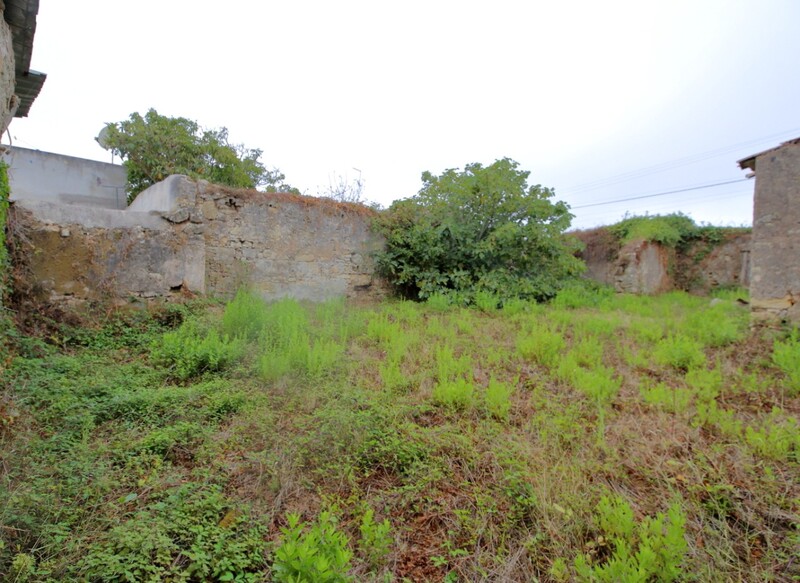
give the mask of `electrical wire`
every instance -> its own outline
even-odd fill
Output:
[[[635,196],[626,198],[569,207],[573,210],[612,204],[662,196],[679,193],[693,191],[720,186],[725,185],[739,183],[749,181],[748,177],[734,180],[727,181],[695,186],[652,194]]]

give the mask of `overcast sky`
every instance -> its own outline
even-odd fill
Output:
[[[153,108],[166,115],[189,117],[208,127],[227,126],[233,141],[264,150],[263,161],[284,171],[288,182],[314,196],[337,175],[365,179],[366,197],[385,205],[418,192],[421,174],[509,156],[531,173],[530,181],[550,187],[574,208],[576,228],[614,222],[623,215],[683,211],[698,221],[726,225],[752,222],[752,181],[610,204],[596,204],[745,178],[735,161],[800,135],[800,2],[793,0],[482,1],[364,2],[153,0],[41,0],[31,66],[49,76],[27,119],[16,119],[9,128],[14,145],[105,161],[111,158],[93,139],[104,125]]]

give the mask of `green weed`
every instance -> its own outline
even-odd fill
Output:
[[[488,413],[497,420],[505,421],[508,419],[511,406],[510,398],[514,390],[513,384],[501,382],[492,377],[488,385],[484,396],[485,406]]]
[[[85,556],[71,570],[71,574],[82,579],[101,581],[210,580],[225,581],[257,581],[265,566],[264,555],[265,550],[264,533],[258,526],[250,524],[246,514],[230,505],[218,487],[187,484],[166,493],[144,508],[133,513],[119,525],[113,527],[88,546]]]
[[[581,581],[598,581],[612,583],[630,583],[654,580],[669,582],[679,579],[682,575],[681,565],[688,547],[685,537],[686,516],[676,502],[671,505],[666,514],[660,513],[653,517],[647,517],[637,523],[634,519],[631,507],[621,497],[603,497],[597,507],[597,525],[602,533],[590,546],[590,552],[578,556],[574,562],[575,573]],[[608,557],[602,557],[608,552]]]
[[[532,360],[549,369],[555,368],[565,348],[565,341],[560,333],[551,331],[543,327],[523,331],[517,336],[516,343],[516,349],[519,356],[526,360]]]
[[[291,513],[287,515],[287,526],[281,529],[283,536],[279,545],[274,552],[272,567],[272,576],[274,581],[280,583],[342,583],[353,580],[347,574],[352,556],[352,551],[348,548],[349,540],[347,536],[338,530],[338,521],[329,511],[323,511],[315,522],[308,526],[301,521],[299,515]]]
[[[659,341],[654,348],[653,355],[657,363],[683,371],[703,365],[706,361],[706,357],[701,345],[697,342],[686,336],[679,334],[675,335],[671,335],[666,338]]]
[[[374,517],[374,512],[370,507],[363,515],[359,529],[361,536],[358,545],[362,553],[367,559],[371,567],[375,568],[381,565],[389,554],[391,550],[391,546],[394,541],[391,535],[391,526],[387,518],[380,522],[375,522]]]
[[[459,410],[467,409],[471,406],[473,401],[474,387],[471,381],[461,378],[454,380],[447,380],[438,382],[433,389],[432,395],[434,402],[440,405],[454,409]]]
[[[243,355],[243,343],[239,340],[230,338],[226,335],[220,336],[216,329],[203,330],[196,320],[187,320],[175,332],[166,332],[159,341],[155,342],[151,350],[151,357],[155,364],[167,367],[171,375],[180,380],[186,380],[204,373],[224,370]]]
[[[775,341],[773,348],[772,361],[786,376],[786,385],[791,395],[796,395],[800,394],[800,335],[794,333],[783,341]]]

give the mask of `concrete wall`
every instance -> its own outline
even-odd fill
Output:
[[[16,113],[18,101],[15,95],[15,60],[12,35],[11,31],[3,16],[3,10],[0,10],[0,134],[4,133]]]
[[[756,182],[755,186],[752,252],[751,304],[754,319],[774,320],[779,319],[800,323],[800,205],[800,143],[796,140],[755,156]]]
[[[375,277],[371,252],[381,246],[383,241],[369,230],[374,213],[365,207],[309,197],[235,190],[174,176],[140,194],[128,210],[112,210],[36,201],[19,201],[14,204],[15,230],[22,245],[31,245],[27,252],[32,275],[52,301],[86,300],[104,297],[122,300],[132,297],[164,297],[187,291],[231,298],[241,285],[249,285],[267,299],[290,297],[318,301],[333,297],[376,298],[387,293],[382,281]]]
[[[117,209],[123,209],[127,206],[125,189],[127,174],[123,166],[116,165],[30,149],[15,147],[9,147],[2,157],[9,165],[9,178],[11,189],[11,200],[40,200],[58,203]]]

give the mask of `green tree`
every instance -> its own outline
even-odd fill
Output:
[[[378,218],[377,228],[387,239],[386,249],[378,257],[378,266],[404,296],[424,299],[437,292],[463,294],[468,300],[478,292],[491,292],[502,298],[517,297],[543,299],[553,296],[566,280],[578,275],[584,266],[574,255],[577,241],[563,234],[573,218],[564,202],[551,202],[553,191],[538,185],[528,187],[529,172],[520,170],[517,162],[504,157],[485,167],[478,163],[467,165],[464,170],[448,169],[438,177],[426,171],[422,175],[423,186],[416,196],[396,202]]]
[[[262,151],[231,143],[226,128],[214,129],[204,129],[195,121],[182,117],[170,117],[161,115],[153,108],[144,115],[132,113],[127,120],[106,124],[101,134],[101,145],[122,158],[128,173],[127,193],[129,203],[143,190],[173,174],[182,174],[220,184],[241,188],[263,188],[269,191],[298,191],[284,183],[285,176],[276,169],[268,169],[260,161]]]

